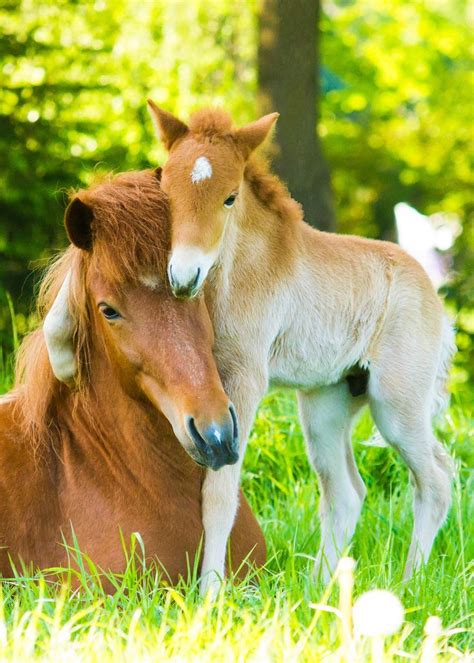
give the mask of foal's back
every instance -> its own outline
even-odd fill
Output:
[[[404,325],[414,335],[421,334],[435,351],[439,347],[444,317],[443,308],[425,272],[418,262],[393,243],[321,232],[301,222],[298,234],[293,240],[298,247],[297,256],[286,285],[291,295],[286,300],[287,312],[281,336],[274,345],[271,357],[270,372],[272,380],[288,385],[310,387],[337,383],[354,366],[367,367],[377,351],[378,345],[386,334],[392,335],[396,344],[396,322],[402,320]]]

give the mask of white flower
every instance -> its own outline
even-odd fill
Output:
[[[392,635],[399,630],[402,624],[404,615],[404,609],[399,599],[392,593],[388,591],[376,589],[365,593],[358,598],[353,607],[353,620],[355,631],[359,634],[371,637]]]

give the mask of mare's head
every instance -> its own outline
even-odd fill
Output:
[[[183,447],[197,463],[215,469],[238,460],[238,436],[235,412],[223,389],[212,352],[213,332],[203,297],[184,302],[173,297],[167,281],[166,266],[169,249],[169,218],[167,202],[161,191],[158,172],[145,171],[140,173],[128,173],[79,192],[73,198],[66,212],[65,225],[72,244],[65,278],[46,317],[43,329],[53,371],[60,380],[69,383],[100,380],[100,375],[93,375],[92,353],[99,357],[109,379],[116,379],[128,396],[165,415]],[[80,351],[92,343],[99,346],[88,350],[87,357]]]
[[[199,292],[210,270],[219,258],[225,228],[239,204],[239,196],[246,163],[254,150],[264,141],[278,117],[277,113],[270,114],[240,129],[234,129],[229,116],[220,110],[203,110],[192,116],[188,126],[150,101],[149,106],[158,134],[169,151],[169,157],[163,169],[162,188],[169,198],[172,217],[172,243],[168,266],[168,276],[174,294],[179,297],[191,298]]]

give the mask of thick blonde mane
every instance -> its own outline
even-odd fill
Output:
[[[79,370],[76,381],[74,402],[87,406],[92,377],[88,371],[95,331],[85,284],[85,276],[92,260],[98,265],[104,278],[116,283],[137,282],[141,271],[149,269],[166,279],[166,262],[169,245],[169,219],[166,199],[160,188],[158,171],[142,171],[110,176],[86,190],[81,190],[71,196],[79,198],[93,210],[92,232],[93,236],[93,248],[90,253],[71,246],[50,264],[42,281],[36,306],[41,326],[25,338],[20,347],[17,358],[15,387],[12,395],[15,399],[14,416],[22,434],[37,449],[43,445],[52,446],[60,433],[60,409],[66,407],[68,388],[57,380],[52,372],[42,330],[42,321],[52,305],[67,274],[71,269],[73,274],[70,296],[70,310],[75,321],[74,344]]]

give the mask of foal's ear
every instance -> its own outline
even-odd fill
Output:
[[[264,116],[257,120],[235,131],[234,136],[236,143],[245,158],[247,158],[266,138],[280,115],[276,112]]]
[[[158,136],[169,151],[175,142],[189,131],[187,125],[170,113],[160,108],[149,98],[147,101],[150,114]]]
[[[68,236],[71,242],[80,249],[90,251],[92,247],[92,228],[93,210],[78,197],[75,197],[68,206],[65,213],[65,224]]]

